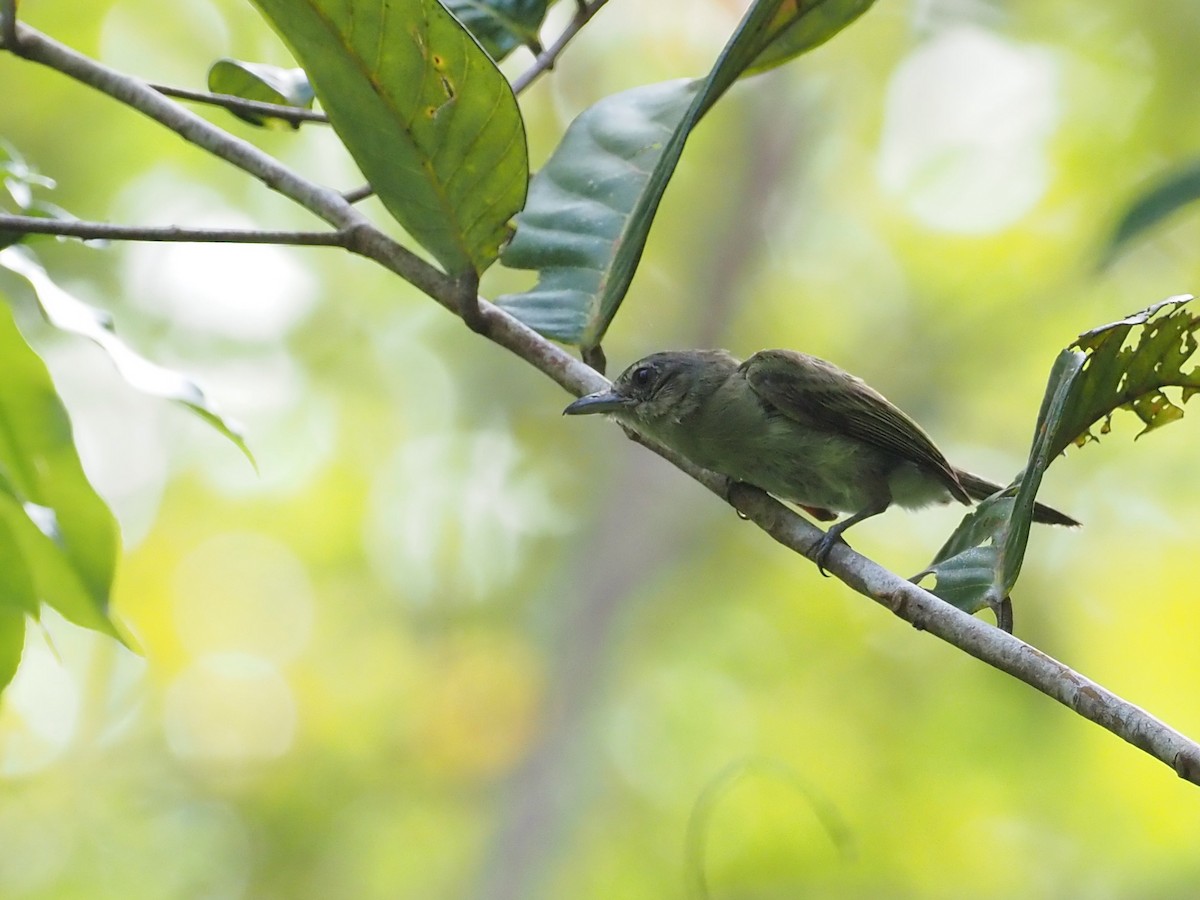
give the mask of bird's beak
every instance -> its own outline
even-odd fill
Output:
[[[610,389],[586,395],[573,402],[563,410],[563,415],[579,415],[617,412],[632,405],[632,400]]]

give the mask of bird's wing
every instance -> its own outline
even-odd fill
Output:
[[[806,426],[849,436],[911,462],[937,475],[955,497],[964,502],[970,501],[954,470],[933,442],[913,420],[862,380],[819,358],[788,350],[765,350],[752,355],[738,368],[757,395],[780,413]]]

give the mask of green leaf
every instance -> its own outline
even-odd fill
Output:
[[[26,618],[23,612],[14,607],[0,605],[0,689],[7,686],[15,675],[21,659],[26,629]]]
[[[1121,218],[1108,241],[1102,264],[1108,264],[1137,238],[1182,208],[1200,199],[1200,160],[1171,174],[1143,194],[1132,203]]]
[[[1191,297],[1173,297],[1123,319],[1086,332],[1057,356],[1043,400],[1028,463],[1019,478],[1003,494],[988,499],[963,521],[928,569],[917,577],[936,574],[935,594],[969,612],[996,605],[1010,594],[1020,572],[1026,550],[1036,494],[1046,469],[1068,446],[1096,440],[1090,429],[1100,421],[1106,433],[1112,413],[1122,408],[1134,412],[1145,425],[1140,435],[1183,417],[1182,403],[1200,390],[1200,364],[1184,370],[1197,348],[1195,333],[1200,327],[1200,317],[1184,309]],[[1163,393],[1166,388],[1181,388],[1179,405]]]
[[[80,301],[55,284],[41,265],[21,248],[11,247],[0,251],[0,266],[20,276],[29,282],[48,321],[57,328],[93,340],[107,352],[122,376],[130,385],[144,393],[181,403],[233,442],[254,465],[255,461],[238,427],[218,414],[199,385],[182,374],[158,365],[139,355],[115,335],[110,315]]]
[[[536,51],[539,46],[539,32],[549,6],[549,0],[444,0],[444,5],[470,32],[494,60],[501,60],[518,46],[525,45]]]
[[[517,216],[517,232],[501,256],[506,267],[540,270],[539,283],[529,292],[501,297],[497,302],[531,327],[549,337],[587,349],[598,346],[629,288],[656,212],[689,134],[703,115],[763,52],[772,52],[781,40],[799,52],[827,39],[851,20],[848,9],[867,6],[860,1],[828,0],[797,5],[796,0],[760,0],[750,8],[706,79],[697,82],[677,81],[637,88],[603,99],[574,120],[558,148],[533,180],[526,208]],[[824,14],[827,6],[843,10],[841,18]],[[809,20],[809,31],[799,27]]]
[[[1191,295],[1180,295],[1163,301],[1138,313],[1084,333],[1071,346],[1087,355],[1085,370],[1074,386],[1069,405],[1060,418],[1047,422],[1046,427],[1052,430],[1053,454],[1060,453],[1073,443],[1082,444],[1095,439],[1091,431],[1094,424],[1103,420],[1102,433],[1107,432],[1110,417],[1117,409],[1127,409],[1135,413],[1145,426],[1138,436],[1183,417],[1183,408],[1163,394],[1163,388],[1179,387],[1183,403],[1200,389],[1200,365],[1185,371],[1184,366],[1197,350],[1195,333],[1200,326],[1200,314],[1194,314],[1185,308],[1192,299]],[[1131,330],[1140,329],[1135,343],[1129,344]]]
[[[254,0],[289,45],[310,78],[331,123],[390,214],[453,275],[483,271],[495,260],[512,216],[523,206],[528,180],[528,164],[523,122],[509,83],[461,24],[436,0]]]
[[[0,303],[0,354],[4,375],[0,382],[0,539],[6,543],[4,564],[18,556],[34,590],[10,567],[6,586],[15,592],[4,599],[25,611],[36,612],[35,596],[78,624],[116,636],[106,610],[118,551],[117,525],[111,513],[87,480],[74,447],[70,422],[42,361],[24,341],[6,304]]]
[[[638,258],[627,259],[628,270],[618,269],[624,239],[644,242],[645,234],[635,234],[641,222],[648,227],[653,211],[645,212],[644,205],[652,199],[655,204],[662,191],[650,198],[646,189],[678,125],[691,106],[701,83],[682,80],[638,87],[603,99],[574,119],[555,153],[533,180],[526,209],[517,216],[518,231],[501,256],[504,266],[541,270],[537,286],[524,293],[499,297],[498,304],[548,338],[589,347],[598,344],[626,291]]]
[[[10,482],[0,473],[0,609],[13,608],[36,615],[38,609],[39,599],[35,580],[19,542],[19,532],[25,522],[33,524],[18,499]],[[10,524],[10,519],[14,511],[20,518]]]
[[[764,36],[764,45],[744,74],[756,74],[784,63],[824,43],[864,13],[876,0],[791,0],[782,4]]]
[[[288,69],[265,64],[222,58],[213,63],[208,72],[208,89],[213,92],[260,102],[311,109],[315,95],[305,72],[297,67]],[[233,110],[233,114],[254,125],[273,128],[299,128],[299,123],[269,116],[265,117],[248,112]]]

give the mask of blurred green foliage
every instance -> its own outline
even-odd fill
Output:
[[[38,326],[32,309],[15,308],[70,407],[87,473],[118,514],[126,545],[114,607],[145,649],[145,658],[48,615],[0,709],[0,895],[15,897],[671,897],[685,894],[688,826],[706,796],[705,880],[712,896],[1188,897],[1200,882],[1197,795],[1158,763],[1023,686],[908,628],[792,556],[605,423],[561,420],[562,391],[375,267],[330,250],[39,243],[40,260],[71,293],[114,314],[123,335],[150,357],[200,377],[213,399],[244,423],[262,473],[201,422],[128,391],[99,350]],[[732,90],[690,140],[606,352],[615,365],[675,345],[796,346],[852,369],[916,416],[956,462],[1001,479],[1022,464],[1051,361],[1079,330],[1196,286],[1200,220],[1178,216],[1143,238],[1099,276],[1093,265],[1120,214],[1158,175],[1195,158],[1200,141],[1193,68],[1200,27],[1192,2],[946,3],[883,3],[815,54]],[[1086,522],[1080,533],[1035,531],[1019,588],[1019,635],[1190,734],[1200,734],[1194,546],[1200,507],[1195,426],[1187,421],[1132,444],[1133,422],[1053,466],[1042,496]],[[59,186],[54,200],[83,218],[145,223],[310,228],[309,217],[146,120],[50,72],[0,54],[0,135]],[[577,112],[616,90],[706,71],[741,13],[736,4],[676,2],[607,7],[522,103],[536,167]],[[30,24],[116,67],[154,80],[198,88],[217,57],[294,64],[250,5],[232,0],[41,2],[21,6]],[[923,565],[959,516],[949,509],[887,514],[856,531],[855,547],[903,573]],[[316,129],[264,133],[211,109],[212,119],[339,189],[362,180],[330,134]],[[489,271],[485,296],[527,288],[524,275]],[[770,761],[712,791],[743,760]],[[519,73],[530,57],[517,49],[503,67]]]

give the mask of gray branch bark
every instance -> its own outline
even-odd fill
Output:
[[[1200,746],[1148,713],[1017,638],[968,615],[841,544],[831,554],[824,567],[857,592],[890,609],[896,616],[1026,683],[1171,767],[1181,777],[1200,786]],[[5,49],[66,74],[145,114],[197,146],[239,168],[337,228],[345,248],[376,261],[458,315],[459,283],[379,231],[338,192],[306,179],[252,145],[215,126],[163,96],[146,83],[114,71],[13,20],[15,3],[0,1],[0,37]],[[576,396],[608,386],[604,378],[497,307],[480,298],[473,328],[548,376]],[[740,485],[731,490],[723,477],[699,468],[673,452],[646,445],[723,498],[780,543],[810,558],[823,532],[758,489]],[[593,13],[603,3],[589,4]]]

